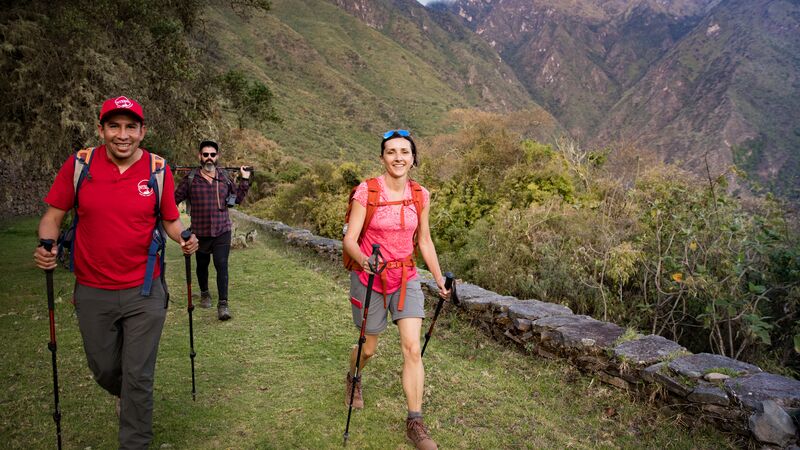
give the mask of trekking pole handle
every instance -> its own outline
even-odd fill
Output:
[[[55,242],[53,239],[40,239],[39,242],[40,246],[42,247],[49,253],[51,252]],[[45,271],[48,272],[52,272],[55,270],[51,269],[49,269]]]
[[[459,306],[460,302],[456,288],[455,277],[452,272],[445,272],[445,288],[450,291],[450,297],[449,299],[454,305]]]
[[[450,290],[452,287],[454,280],[454,274],[451,272],[447,272],[444,274],[445,278],[445,289]]]
[[[373,250],[371,255],[368,259],[368,264],[371,271],[376,274],[380,274],[386,267],[386,261],[380,252],[380,244],[374,243],[372,245]]]
[[[40,239],[39,242],[42,247],[47,251],[50,252],[52,249],[54,244],[54,240],[52,239]]]
[[[191,238],[192,233],[191,229],[187,229],[183,231],[182,231],[180,235],[182,239],[186,242]]]
[[[380,254],[380,244],[374,243],[372,245],[372,251],[371,255],[368,259],[368,265],[373,272],[377,273],[378,263],[378,257]]]

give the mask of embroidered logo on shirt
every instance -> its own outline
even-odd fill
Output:
[[[154,190],[153,189],[148,187],[148,179],[144,179],[139,182],[137,186],[139,195],[144,196],[142,197],[147,197],[153,194]]]

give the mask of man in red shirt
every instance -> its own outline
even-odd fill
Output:
[[[64,216],[76,204],[79,221],[75,231],[73,252],[76,280],[74,300],[88,365],[99,385],[118,398],[120,449],[146,449],[153,438],[152,423],[154,370],[159,341],[165,319],[168,297],[158,263],[153,267],[151,292],[144,290],[148,253],[159,215],[156,211],[158,189],[147,186],[151,175],[151,154],[139,146],[146,133],[143,110],[138,103],[123,96],[104,101],[99,117],[98,134],[105,144],[94,149],[90,162],[88,175],[81,184],[76,198],[74,185],[75,155],[69,157],[59,171],[45,201],[49,206],[38,225],[39,238],[56,240]],[[193,234],[187,243],[180,236],[183,228],[173,197],[173,178],[166,167],[159,209],[163,229],[170,238],[181,245],[184,254],[189,255],[196,251],[199,243]],[[39,268],[46,270],[56,268],[57,248],[49,252],[40,246],[34,251],[34,260]]]

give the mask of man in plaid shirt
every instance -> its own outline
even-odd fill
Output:
[[[217,168],[219,145],[213,141],[202,141],[199,146],[200,169],[195,169],[181,181],[175,192],[175,201],[177,205],[186,199],[190,207],[191,229],[199,239],[199,248],[196,254],[196,272],[201,292],[200,307],[211,308],[212,301],[208,285],[208,269],[212,256],[217,275],[218,303],[218,319],[224,321],[230,319],[231,315],[228,308],[228,258],[230,250],[232,225],[227,209],[242,202],[249,189],[251,172],[240,167],[240,182],[236,186],[226,172]]]

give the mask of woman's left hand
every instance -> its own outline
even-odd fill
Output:
[[[444,278],[439,277],[436,281],[439,289],[439,296],[444,299],[449,300],[450,296],[451,290],[447,289],[445,286]]]

